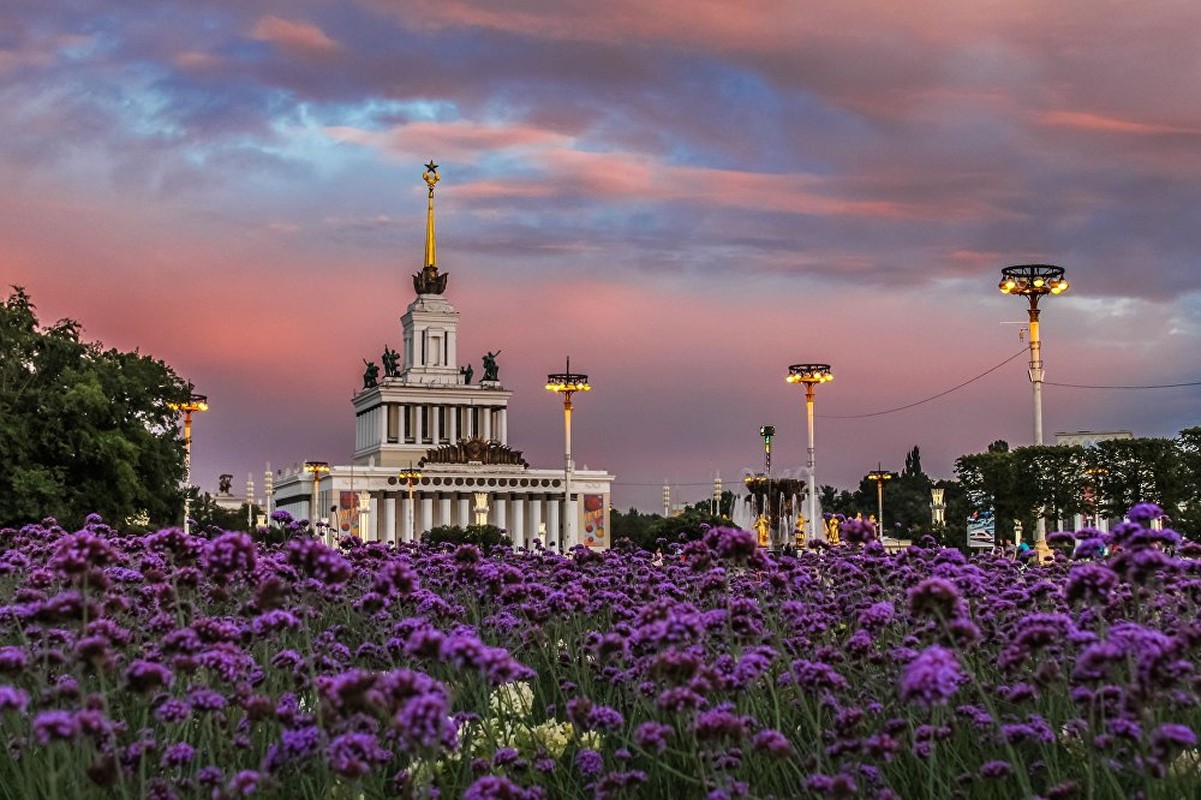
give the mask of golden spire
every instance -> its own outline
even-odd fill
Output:
[[[424,266],[436,266],[436,248],[434,202],[434,188],[440,177],[437,172],[438,166],[432,159],[425,165],[426,171],[422,176],[428,187],[428,211]]]
[[[423,177],[428,187],[428,210],[424,265],[420,273],[413,275],[414,289],[418,295],[432,294],[441,295],[446,289],[448,274],[440,274],[437,266],[434,207],[434,188],[440,178],[437,172],[438,166],[432,159],[425,166]]]

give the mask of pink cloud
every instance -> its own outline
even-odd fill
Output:
[[[206,70],[219,66],[223,63],[221,59],[213,54],[194,50],[188,50],[179,53],[172,59],[174,64],[182,69],[189,70]]]
[[[252,37],[258,40],[272,43],[286,50],[303,54],[322,56],[329,55],[341,49],[341,45],[329,37],[318,27],[312,23],[291,21],[269,14],[259,19],[252,29]]]
[[[1038,115],[1037,119],[1041,124],[1102,132],[1141,135],[1184,134],[1193,136],[1201,135],[1201,128],[1141,122],[1079,111],[1050,111]]]
[[[460,184],[456,189],[461,197],[489,198],[548,197],[581,193],[601,200],[632,199],[691,202],[784,213],[885,218],[950,218],[979,215],[988,210],[962,201],[952,209],[876,198],[863,199],[852,195],[853,183],[843,179],[827,179],[801,174],[775,174],[671,165],[653,156],[623,152],[596,152],[578,149],[572,136],[530,125],[493,125],[464,122],[442,123],[424,121],[396,126],[384,132],[341,126],[326,127],[325,134],[333,139],[381,149],[403,158],[428,157],[424,151],[436,150],[435,159],[473,163],[486,154],[507,153],[522,156],[534,176],[499,181],[492,179]]]
[[[547,129],[525,124],[505,125],[489,124],[469,121],[439,122],[420,121],[395,126],[387,131],[374,131],[345,126],[329,126],[324,129],[325,134],[333,139],[377,148],[406,159],[435,157],[436,160],[456,161],[460,163],[474,163],[483,155],[496,151],[567,146],[572,141],[569,136]]]

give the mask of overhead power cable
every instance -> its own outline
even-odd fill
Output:
[[[1092,385],[1065,383],[1061,383],[1044,381],[1045,385],[1067,388],[1092,389],[1131,390],[1176,388],[1187,387],[1201,386],[1201,381],[1165,384],[1145,385]]]
[[[859,419],[880,416],[910,409],[938,399],[967,386],[983,378],[1021,356],[1026,354],[1028,350],[1024,348],[998,364],[979,374],[955,386],[931,396],[918,401],[894,408],[869,413],[849,415],[840,415],[820,414],[815,416],[830,419]]]

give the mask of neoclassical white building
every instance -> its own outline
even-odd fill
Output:
[[[294,517],[322,521],[344,533],[355,533],[365,540],[411,541],[435,526],[489,523],[507,531],[517,546],[529,546],[536,536],[549,545],[569,547],[579,543],[603,548],[609,545],[609,507],[613,475],[601,470],[571,470],[571,498],[565,497],[565,468],[532,468],[508,442],[508,404],[511,394],[487,367],[477,383],[459,367],[457,355],[458,313],[445,296],[448,274],[438,272],[434,216],[434,186],[440,178],[432,161],[424,175],[429,191],[424,268],[412,278],[416,295],[401,318],[403,341],[401,354],[387,353],[382,376],[373,363],[364,377],[364,388],[354,396],[355,436],[352,465],[334,467],[312,462],[274,478],[274,507],[289,511]]]

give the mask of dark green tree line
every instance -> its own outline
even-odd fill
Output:
[[[1092,447],[1069,445],[1020,447],[1012,450],[1003,442],[996,442],[984,453],[963,455],[956,461],[955,472],[974,509],[992,509],[997,517],[998,537],[1011,533],[1014,521],[1021,521],[1024,530],[1031,531],[1040,514],[1046,519],[1049,530],[1071,528],[1075,514],[1113,520],[1122,518],[1128,508],[1140,502],[1160,504],[1169,518],[1167,523],[1182,533],[1201,534],[1201,429],[1193,427],[1173,439],[1151,437],[1105,440]]]

